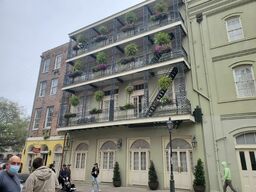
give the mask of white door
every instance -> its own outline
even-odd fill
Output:
[[[55,153],[54,155],[54,159],[55,165],[54,163],[55,167],[56,175],[59,175],[60,165],[61,167],[61,162],[62,154],[60,153]]]
[[[102,152],[101,153],[101,172],[100,170],[101,177],[101,181],[104,182],[112,182],[113,175],[114,161],[115,157],[113,156],[115,156],[115,152],[113,151],[104,151]]]
[[[173,172],[175,183],[175,188],[188,190],[192,189],[192,182],[191,153],[191,148],[190,144],[186,141],[182,139],[172,139],[172,148],[173,146],[172,154]],[[165,163],[166,167],[165,172],[165,177],[164,175],[165,181],[164,180],[165,185],[165,188],[169,188],[170,172],[170,155],[169,142],[165,149],[165,158],[166,162]]]
[[[88,149],[88,145],[85,143],[80,143],[76,148],[74,156],[74,160],[72,164],[71,173],[72,180],[85,180],[86,167],[87,153]]]
[[[133,103],[135,107],[134,110],[134,117],[140,117],[144,114],[142,114],[143,110],[144,95],[136,95],[138,96],[133,96]]]
[[[241,179],[242,183],[242,191],[245,192],[250,192],[255,191],[256,187],[256,149],[251,149],[247,150],[241,150],[237,151],[240,170]]]
[[[139,140],[134,141],[130,148],[130,161],[129,180],[129,184],[134,185],[148,185],[148,177],[149,157],[149,144],[146,140],[142,139],[137,139]]]

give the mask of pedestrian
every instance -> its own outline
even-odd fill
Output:
[[[55,166],[53,163],[49,165],[49,168],[55,173],[56,173]]]
[[[99,170],[98,164],[96,163],[95,163],[92,169],[91,174],[93,182],[96,186],[96,190],[98,190],[96,192],[100,191],[99,187],[98,176],[100,171]]]
[[[70,182],[71,180],[71,167],[70,169],[71,165],[72,164],[68,164],[67,167],[67,175]]]
[[[237,192],[233,187],[232,185],[231,174],[230,168],[228,168],[227,164],[228,163],[224,161],[221,163],[224,168],[224,179],[223,192],[226,192],[228,185],[233,192]]]
[[[51,192],[60,191],[60,189],[59,182],[58,182],[56,174],[49,168],[45,166],[43,166],[43,159],[40,157],[36,157],[38,158],[35,158],[32,164],[32,166],[34,170],[30,175],[26,181],[22,189],[22,192]]]
[[[62,186],[63,189],[64,187],[64,183],[68,175],[67,171],[66,164],[63,164],[63,165],[59,173],[59,177],[58,178],[59,182]]]
[[[7,163],[6,164],[6,169],[0,172],[0,191],[3,192],[19,192],[21,191],[20,182],[18,177],[17,174],[20,168],[21,162],[21,161],[20,157],[13,155],[15,156],[10,157]]]

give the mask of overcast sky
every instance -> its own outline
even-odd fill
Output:
[[[12,101],[17,102],[20,106],[24,107],[24,112],[30,116],[32,110],[35,91],[40,63],[40,56],[43,52],[69,41],[68,34],[80,28],[118,12],[143,1],[144,0],[0,0],[0,88],[0,97],[4,97]]]

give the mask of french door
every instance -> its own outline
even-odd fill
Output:
[[[143,109],[143,105],[144,105],[143,103],[144,95],[136,95],[138,96],[133,96],[133,103],[135,107],[134,110],[134,117],[140,117],[142,115]]]
[[[87,160],[87,152],[83,151],[76,151],[75,154],[75,163],[74,168],[72,174],[72,179],[77,180],[84,180],[85,178],[86,158]]]
[[[115,158],[115,151],[102,151],[101,154],[101,180],[104,182],[112,182],[113,175],[113,171]]]

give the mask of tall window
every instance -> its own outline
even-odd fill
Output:
[[[56,56],[55,61],[55,65],[54,69],[59,69],[61,67],[62,55],[63,54],[60,54]]]
[[[238,40],[245,38],[244,37],[243,31],[240,18],[239,16],[234,16],[236,17],[231,17],[226,20],[226,25],[228,38],[229,42],[230,42]]]
[[[51,84],[50,95],[53,95],[57,93],[58,81],[58,79],[52,79]]]
[[[41,111],[43,110],[39,109],[36,109],[35,112],[33,123],[33,129],[38,129],[39,128],[39,124],[41,116]]]
[[[51,107],[47,107],[46,117],[45,122],[45,126],[46,128],[51,127],[52,120],[53,114],[53,106],[49,106]]]
[[[44,97],[46,92],[46,88],[47,82],[46,81],[42,81],[41,83],[40,81],[39,95],[39,97]]]
[[[50,59],[47,59],[43,61],[43,67],[42,72],[45,73],[49,71],[50,61]]]
[[[233,68],[233,72],[236,89],[237,95],[237,97],[241,98],[242,97],[249,97],[256,96],[256,88],[255,81],[253,73],[252,66],[248,65],[244,65],[240,66]]]

